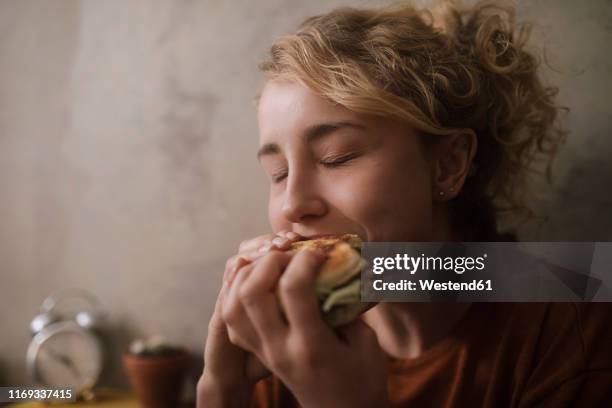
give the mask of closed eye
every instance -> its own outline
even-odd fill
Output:
[[[283,171],[276,174],[273,174],[271,177],[273,183],[279,183],[287,177],[288,173],[287,171]]]
[[[326,168],[337,168],[342,166],[348,163],[352,160],[358,157],[361,153],[355,152],[351,153],[338,156],[334,156],[323,159],[318,162]],[[271,179],[274,184],[278,184],[288,177],[288,170],[284,170],[275,173],[271,175]]]
[[[351,153],[343,155],[324,159],[322,159],[319,163],[324,166],[330,168],[339,167],[358,157],[360,153]]]

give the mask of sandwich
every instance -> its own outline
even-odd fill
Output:
[[[289,250],[299,251],[304,250],[319,250],[326,254],[327,258],[321,266],[315,282],[315,291],[318,297],[321,311],[326,322],[332,327],[342,326],[354,320],[374,304],[360,303],[360,282],[361,270],[365,265],[365,261],[360,254],[362,241],[357,235],[346,234],[344,235],[328,235],[292,243]]]

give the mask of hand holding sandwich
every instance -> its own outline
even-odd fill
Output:
[[[226,324],[223,320],[222,311],[222,306],[227,295],[230,281],[234,278],[239,269],[261,257],[266,253],[262,250],[268,250],[273,244],[280,248],[285,248],[300,237],[296,234],[282,232],[278,234],[267,234],[243,242],[239,248],[239,253],[228,260],[225,267],[224,276],[224,281],[216,302],[214,311],[208,326],[208,335],[205,348],[205,368],[198,384],[198,407],[205,400],[207,406],[245,406],[250,398],[251,389],[256,382],[270,373],[254,355],[235,345],[230,342]]]
[[[230,342],[251,353],[266,367],[279,377],[292,392],[302,406],[383,406],[386,400],[386,377],[385,356],[378,343],[375,333],[363,321],[355,320],[334,330],[330,327],[338,316],[347,316],[346,310],[340,314],[326,314],[337,316],[327,322],[321,312],[318,274],[328,257],[325,251],[307,249],[296,252],[271,251],[263,256],[238,268],[221,305],[222,318],[227,326],[227,335]],[[348,289],[346,284],[340,292],[345,293]]]

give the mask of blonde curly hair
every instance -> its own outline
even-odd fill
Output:
[[[538,75],[539,60],[524,48],[531,30],[528,24],[516,25],[514,6],[491,2],[481,2],[466,8],[448,0],[431,9],[418,9],[410,5],[394,5],[379,9],[338,8],[328,13],[306,19],[293,34],[280,37],[272,46],[268,57],[260,63],[260,69],[271,79],[286,79],[300,82],[318,94],[355,112],[386,117],[411,125],[428,140],[470,129],[477,134],[478,148],[470,173],[460,193],[451,203],[451,222],[466,240],[514,240],[514,234],[501,235],[498,230],[499,215],[503,212],[533,214],[525,204],[526,183],[537,162],[543,160],[549,177],[553,157],[566,136],[556,121],[560,108],[555,102],[557,88],[544,85]]]

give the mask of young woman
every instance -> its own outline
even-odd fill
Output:
[[[536,58],[524,49],[527,32],[514,26],[513,10],[483,3],[465,10],[452,7],[429,11],[400,6],[376,10],[344,8],[305,20],[296,33],[280,38],[272,47],[269,58],[261,66],[268,78],[257,105],[260,135],[259,159],[270,180],[269,217],[273,233],[245,241],[226,265],[225,277],[209,327],[205,351],[205,368],[198,385],[198,406],[289,406],[320,407],[442,406],[565,406],[573,403],[598,404],[610,397],[612,365],[606,348],[612,339],[601,308],[570,304],[494,304],[399,303],[379,304],[357,321],[334,332],[322,321],[312,283],[324,255],[310,251],[293,254],[282,251],[294,240],[319,234],[356,233],[366,241],[492,241],[513,239],[497,230],[501,210],[520,210],[522,186],[531,164],[539,158],[550,158],[565,135],[554,126],[558,110],[554,100],[556,90],[539,81]]]

